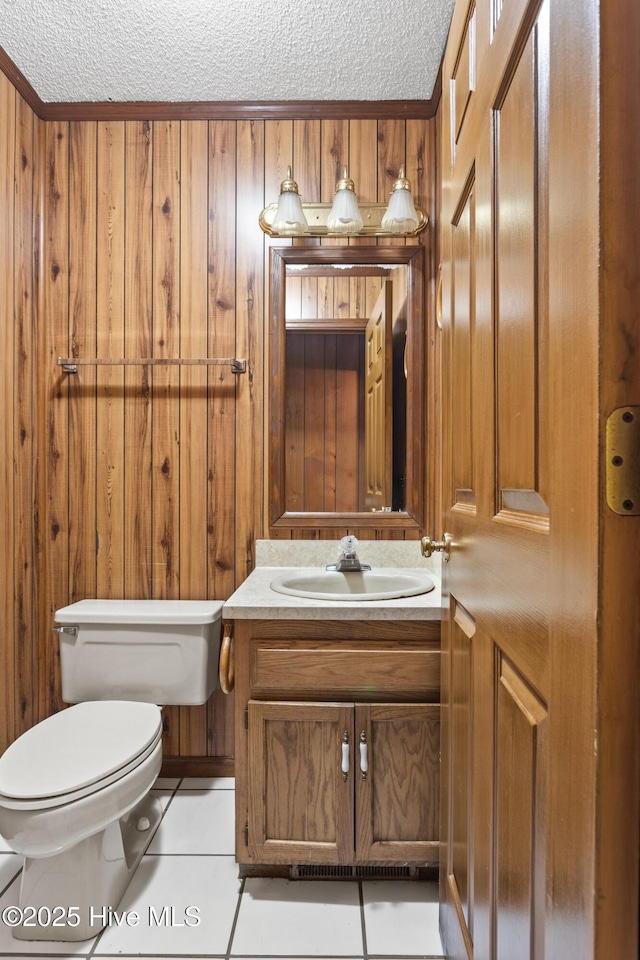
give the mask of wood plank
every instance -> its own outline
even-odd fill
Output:
[[[301,199],[305,202],[318,202],[323,200],[318,159],[318,155],[321,133],[321,120],[295,120],[293,124],[293,176],[298,184]]]
[[[127,357],[152,357],[152,308],[153,221],[152,210],[153,132],[149,121],[127,123],[125,130],[126,202],[125,252],[128,268],[125,279],[125,350]],[[152,408],[150,370],[143,367],[127,366],[124,372],[126,401],[125,434],[125,447],[128,452],[126,475],[127,498],[125,505],[125,597],[145,599],[152,596],[152,567],[151,436]]]
[[[338,355],[338,336],[325,334],[323,338],[324,342],[324,351],[323,416],[325,428],[323,458],[323,482],[325,511],[336,511],[336,466],[338,457],[347,438],[341,438],[338,433],[337,418]]]
[[[305,346],[304,411],[304,511],[321,512],[325,510],[324,495],[323,469],[325,429],[324,416],[324,336],[309,334],[304,337]]]
[[[69,352],[68,304],[68,199],[68,127],[66,123],[52,123],[46,127],[45,142],[47,177],[45,187],[43,294],[45,315],[50,319],[43,332],[42,374],[39,404],[44,420],[40,460],[43,466],[40,474],[42,483],[43,538],[42,613],[38,648],[39,694],[39,717],[43,719],[62,708],[57,637],[51,630],[56,610],[68,602],[68,553],[69,509],[68,486],[69,442],[67,409],[68,377],[57,368],[56,357]]]
[[[247,357],[250,375],[237,384],[236,425],[236,580],[240,583],[253,568],[255,561],[255,540],[262,530],[263,430],[262,414],[264,391],[264,367],[265,319],[262,294],[264,280],[262,239],[255,227],[255,212],[260,210],[264,193],[264,123],[240,122],[237,129],[236,284],[236,342],[238,352]]]
[[[207,369],[196,365],[181,369],[180,382],[179,432],[180,438],[179,543],[180,597],[184,599],[207,599],[208,591],[207,533],[208,507],[207,472],[208,458],[208,412]],[[202,201],[208,195],[208,125],[206,121],[196,121],[181,126],[180,187],[180,355],[206,357],[208,346],[208,205]],[[206,706],[180,707],[180,754],[207,755],[207,710]]]
[[[208,598],[227,598],[233,592],[236,580],[235,502],[236,470],[236,405],[237,377],[224,367],[210,368],[208,376],[209,430],[207,485],[208,507],[207,528]],[[236,296],[236,274],[235,249],[229,238],[235,236],[236,218],[235,188],[236,168],[236,124],[231,121],[216,121],[209,124],[209,206],[208,221],[209,302],[208,349],[213,356],[236,352],[235,314]],[[234,755],[234,696],[216,691],[207,708],[207,755],[228,757]]]
[[[14,502],[14,400],[16,369],[16,352],[14,316],[14,289],[16,262],[14,227],[15,196],[14,191],[14,172],[16,139],[16,93],[12,85],[4,76],[0,76],[0,130],[3,134],[0,150],[0,300],[0,346],[2,355],[3,381],[0,390],[0,417],[8,427],[3,430],[0,451],[2,458],[0,490],[0,515],[5,543],[0,581],[0,599],[2,606],[0,617],[0,628],[7,640],[2,646],[0,657],[0,749],[4,750],[14,738],[14,686],[16,666],[13,635],[14,631],[14,581],[16,576],[14,542],[15,533]]]
[[[378,147],[378,123],[377,119],[351,119],[349,123],[349,154],[350,174],[354,182],[358,199],[364,202],[377,202],[378,196],[378,164],[374,163],[372,158],[377,157]],[[372,237],[358,238],[357,245],[376,245],[376,238]]]
[[[37,387],[38,373],[37,279],[35,275],[34,251],[38,240],[38,201],[39,171],[42,165],[38,124],[30,107],[21,97],[16,97],[14,257],[13,272],[15,350],[12,355],[3,349],[4,362],[14,364],[13,456],[15,476],[14,500],[14,530],[5,532],[6,547],[15,558],[13,625],[4,635],[15,639],[15,690],[13,695],[15,716],[13,735],[18,736],[36,722],[38,702],[37,689],[37,656],[39,579],[37,533],[38,508],[36,478],[38,427]],[[4,565],[5,575],[12,568],[8,556]],[[7,389],[12,380],[7,371],[4,375]],[[11,207],[2,203],[2,208],[7,216]],[[7,282],[1,285],[8,292],[12,286]],[[0,744],[4,738],[0,724]],[[3,484],[5,497],[10,490]],[[7,130],[7,142],[12,139]]]
[[[179,369],[157,367],[153,369],[152,472],[152,598],[175,599],[180,598],[180,531],[179,527],[180,439],[179,396],[180,376]],[[180,124],[157,122],[153,131],[153,356],[178,356],[180,345],[180,219],[181,203],[180,180]],[[164,745],[167,755],[179,754],[179,707],[166,707],[163,712],[165,732]]]
[[[124,521],[126,452],[124,445],[125,406],[124,401],[124,371],[120,368],[107,366],[96,369],[98,399],[96,431],[97,443],[97,501],[96,524],[98,540],[97,573],[97,592],[99,597],[120,598],[124,591]],[[97,130],[98,170],[97,213],[97,279],[97,352],[99,356],[121,356],[123,352],[125,327],[124,308],[124,257],[125,219],[124,170],[124,124],[115,122],[99,124]]]
[[[350,166],[349,147],[349,124],[346,120],[326,118],[322,122],[318,146],[319,156],[328,158],[328,162],[322,163],[320,171],[320,201],[331,203],[334,197],[337,182],[343,178],[345,166],[348,170]],[[321,245],[332,246],[346,246],[349,242],[348,238],[337,237],[321,239]]]
[[[305,511],[304,486],[304,456],[305,362],[306,336],[296,336],[286,335],[286,371],[285,394],[285,431],[287,452],[284,477],[285,491],[285,510]]]
[[[202,120],[182,127],[181,146],[180,270],[180,356],[207,357],[208,347],[208,204],[202,203],[208,192],[208,124]],[[207,370],[195,366],[182,369],[180,377],[180,564],[181,596],[194,598],[207,598],[207,441],[208,412],[207,403]]]
[[[94,123],[71,123],[69,129],[69,309],[70,336],[74,354],[92,357],[97,355],[96,308],[97,285],[96,266],[97,232],[97,129]],[[69,544],[69,598],[71,602],[100,595],[97,588],[96,523],[96,459],[97,377],[95,368],[87,367],[81,375],[69,377],[69,482],[79,508],[70,517]]]
[[[395,181],[398,177],[400,166],[406,163],[406,125],[404,120],[390,120],[386,119],[378,121],[378,202],[387,203]],[[378,246],[382,243],[386,246],[403,246],[407,242],[402,238],[386,238],[378,238]]]

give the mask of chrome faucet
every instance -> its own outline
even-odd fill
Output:
[[[326,570],[333,570],[339,572],[360,572],[372,569],[369,565],[361,563],[357,556],[356,550],[359,542],[355,536],[344,536],[340,542],[340,553],[338,562],[326,565]]]

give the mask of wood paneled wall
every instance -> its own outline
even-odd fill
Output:
[[[37,253],[40,224],[40,152],[44,126],[9,80],[0,72],[0,419],[2,423],[0,446],[0,750],[38,719],[38,686],[47,679],[40,674],[38,660],[38,512],[37,489],[38,400],[37,337],[38,260]]]
[[[362,199],[385,199],[402,162],[422,206],[433,216],[436,180],[434,120],[270,120],[38,121],[16,105],[20,99],[3,80],[1,116],[3,206],[12,226],[3,236],[12,287],[2,284],[6,374],[3,384],[5,411],[15,410],[14,434],[5,441],[3,508],[6,559],[21,581],[3,580],[6,611],[2,643],[9,676],[3,734],[5,742],[26,727],[61,708],[57,638],[50,630],[56,608],[83,597],[226,598],[253,568],[255,539],[264,535],[264,414],[269,385],[265,348],[268,296],[269,244],[257,225],[259,209],[274,198],[290,161],[305,200],[330,200],[338,172],[346,162]],[[206,707],[166,709],[165,757],[222,759],[233,755],[231,699],[217,692]],[[249,372],[235,376],[227,367],[81,367],[76,375],[60,370],[56,357],[205,357],[246,357]],[[33,236],[38,233],[38,170],[43,178],[42,282],[38,357],[21,343],[17,318],[27,302],[30,336],[35,338]],[[36,464],[40,481],[40,570],[33,576],[37,536],[33,504]],[[22,428],[23,407],[42,429]],[[29,147],[22,148],[29,119]]]

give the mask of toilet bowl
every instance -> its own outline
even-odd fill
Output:
[[[161,805],[149,794],[162,763],[162,717],[154,696],[164,693],[162,703],[205,702],[215,686],[220,635],[221,601],[82,601],[57,612],[56,619],[62,626],[61,645],[68,647],[61,659],[65,697],[79,702],[34,726],[11,744],[0,759],[0,832],[11,849],[24,856],[19,905],[24,921],[12,929],[16,939],[81,940],[95,936],[105,925],[109,908],[116,908],[161,819]],[[123,689],[135,688],[137,699],[119,699]],[[92,697],[114,691],[109,699],[85,699],[89,689]]]

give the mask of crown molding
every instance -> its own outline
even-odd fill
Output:
[[[44,104],[44,120],[70,120],[98,121],[103,120],[304,120],[321,119],[431,119],[436,112],[431,100],[418,101],[213,101],[191,102],[86,102],[66,103],[60,102]]]
[[[30,83],[15,64],[3,48],[0,45],[0,69],[13,85],[18,92],[36,114],[40,118],[44,119],[44,112],[46,106]]]
[[[436,114],[441,94],[441,67],[438,73],[431,100],[341,101],[197,101],[174,102],[152,101],[118,102],[44,102],[4,49],[0,46],[0,69],[12,83],[18,92],[41,119],[49,121],[162,120],[236,120],[387,119],[423,120],[432,119]]]

